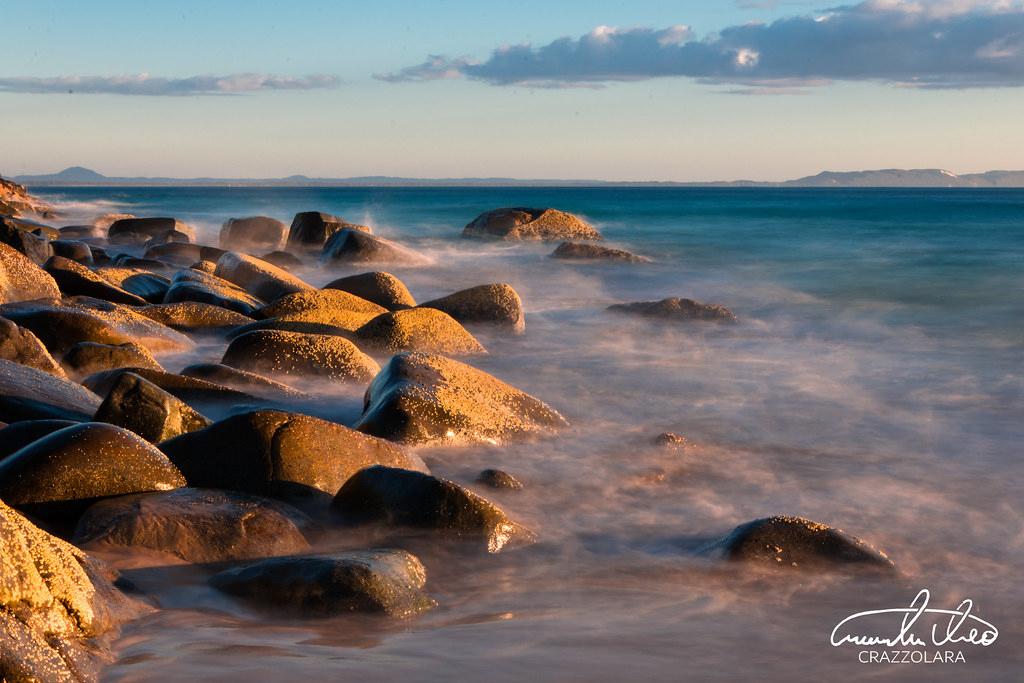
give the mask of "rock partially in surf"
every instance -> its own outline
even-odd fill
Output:
[[[75,421],[55,419],[17,421],[0,429],[0,461],[31,443],[58,430],[77,424]]]
[[[258,330],[243,334],[232,340],[221,362],[226,365],[257,373],[280,374],[295,376],[317,376],[339,381],[368,382],[379,370],[378,364],[350,341],[339,336],[274,330]]]
[[[161,366],[146,348],[132,342],[114,345],[91,342],[80,342],[70,348],[64,355],[61,362],[71,377],[80,378],[99,372],[111,369],[131,366],[162,370]]]
[[[93,252],[89,245],[84,242],[80,241],[64,239],[49,242],[55,256],[60,256],[90,267],[93,263]]]
[[[519,335],[525,331],[525,320],[522,301],[512,285],[502,283],[475,286],[419,305],[423,308],[431,308],[443,311],[462,324],[482,323],[500,325]]]
[[[422,255],[397,243],[358,230],[344,229],[333,234],[325,243],[321,257],[321,261],[328,264],[347,264],[388,263],[406,265],[419,265],[427,263],[428,259]]]
[[[357,426],[360,431],[401,442],[414,444],[461,443],[497,443],[527,436],[549,434],[568,425],[567,421],[556,411],[541,401],[476,368],[440,355],[420,353],[402,353],[393,357],[372,382],[366,394],[364,412]]]
[[[775,516],[757,520],[738,526],[728,536],[705,548],[704,553],[721,556],[728,560],[775,568],[790,569],[865,569],[889,572],[896,570],[894,564],[885,554],[860,539],[830,526],[799,517],[787,516]]]
[[[125,290],[140,297],[149,303],[154,304],[163,302],[171,281],[163,276],[152,273],[138,273],[125,278],[120,286]]]
[[[179,241],[170,241],[148,247],[143,258],[155,259],[179,266],[188,266],[198,261],[215,261],[226,252],[222,249]]]
[[[272,302],[288,294],[305,290],[313,289],[310,285],[286,271],[258,258],[235,252],[227,252],[217,262],[216,275],[227,280],[244,289],[254,296],[267,302]]]
[[[138,375],[130,372],[120,373],[94,416],[94,421],[107,423],[128,429],[152,443],[159,443],[186,433],[201,430],[213,423],[187,404]]]
[[[0,304],[41,299],[50,300],[60,298],[60,291],[52,276],[23,254],[6,244],[0,243]]]
[[[384,272],[370,272],[339,278],[324,286],[324,289],[332,289],[344,291],[372,302],[389,310],[398,310],[417,306],[415,300],[405,284],[394,275]]]
[[[133,373],[147,380],[172,395],[189,404],[201,403],[222,404],[250,403],[258,401],[256,396],[212,382],[157,370],[135,367],[110,370],[92,375],[83,380],[83,385],[102,396],[106,396],[124,373]]]
[[[79,520],[73,539],[75,544],[87,550],[107,551],[118,548],[143,548],[168,554],[188,563],[217,563],[299,553],[310,548],[302,530],[313,528],[313,523],[305,514],[285,503],[242,493],[206,489],[180,488],[172,491],[129,495],[100,501],[89,507]]]
[[[189,302],[203,303],[220,307],[249,317],[263,305],[262,301],[229,281],[212,274],[192,269],[178,271],[163,298],[165,304]]]
[[[344,291],[333,289],[318,290],[314,289],[287,295],[261,309],[258,313],[263,318],[276,318],[286,321],[312,322],[331,325],[353,331],[380,315],[387,312],[386,308]]]
[[[219,236],[219,242],[221,247],[228,250],[236,250],[249,253],[256,251],[274,251],[282,249],[285,245],[289,230],[283,222],[267,216],[253,216],[244,218],[231,218],[223,224]]]
[[[485,212],[465,226],[462,237],[475,237],[494,238],[506,240],[541,240],[545,241],[568,240],[602,240],[600,233],[589,224],[576,216],[556,209],[543,208],[510,207]]]
[[[608,307],[610,311],[674,321],[706,321],[724,323],[737,323],[737,317],[726,307],[716,304],[705,304],[689,299],[672,297],[656,301],[615,304]]]
[[[689,448],[692,444],[685,436],[672,432],[664,432],[653,439],[653,444],[662,448],[675,450]]]
[[[201,431],[189,433],[161,444],[161,448],[178,467],[192,486],[242,491],[262,495],[281,496],[298,495],[333,496],[351,476],[363,468],[378,464],[428,471],[419,457],[387,441],[371,437],[338,424],[309,416],[273,410],[257,410],[222,420]]]
[[[0,317],[0,358],[9,361],[40,370],[61,378],[65,378],[65,372],[57,363],[43,344],[30,330],[21,327],[8,319]]]
[[[651,262],[649,258],[637,255],[625,250],[597,245],[588,243],[572,242],[567,241],[560,244],[551,255],[552,258],[566,260],[616,261],[634,263],[646,263]]]
[[[97,238],[101,238],[105,237],[107,226],[101,227],[94,225],[73,225],[69,226],[64,226],[60,228],[60,239],[65,240],[75,240]]]
[[[236,311],[212,304],[192,301],[181,301],[183,302],[155,304],[139,307],[138,312],[147,317],[179,331],[222,330],[253,322],[253,319]]]
[[[144,299],[113,285],[81,263],[59,256],[53,256],[45,264],[45,269],[56,281],[62,293],[68,296],[82,295],[102,299],[106,301],[131,305],[142,305],[146,303]]]
[[[309,395],[259,374],[216,363],[193,364],[180,371],[183,376],[196,378],[232,388],[269,400],[277,400],[284,401],[310,398]]]
[[[455,355],[468,355],[486,353],[486,349],[467,330],[448,314],[434,308],[416,308],[383,313],[368,322],[356,331],[356,337],[367,345],[391,353],[406,351],[417,351]]]
[[[80,421],[89,419],[100,403],[100,397],[78,384],[38,369],[5,360],[0,360],[0,420],[8,423],[28,419],[67,419]]]
[[[116,220],[110,224],[107,235],[111,243],[135,243],[142,244],[153,238],[162,238],[170,232],[179,233],[187,237],[189,242],[195,240],[195,231],[191,226],[173,218],[165,217],[150,217],[148,218],[124,218]]]
[[[505,471],[498,469],[485,469],[478,475],[477,482],[496,489],[517,490],[523,489],[523,485],[517,478]]]
[[[360,471],[350,478],[338,492],[330,506],[345,523],[356,524],[380,522],[388,525],[432,529],[470,540],[482,541],[489,553],[497,553],[512,541],[531,542],[536,538],[529,530],[514,522],[498,507],[486,499],[451,481],[419,472],[383,466],[373,466]]]
[[[267,253],[262,256],[262,260],[266,261],[289,272],[301,268],[304,264],[299,258],[288,252],[279,250]]]
[[[382,549],[340,552],[324,555],[271,558],[249,565],[226,570],[214,576],[210,582],[218,590],[263,607],[307,617],[323,617],[354,612],[382,613],[394,618],[407,618],[432,608],[436,603],[422,591],[426,581],[426,570],[416,557],[404,550]]]
[[[35,264],[41,265],[51,256],[53,252],[48,240],[32,233],[31,227],[20,220],[0,215],[0,243],[10,247],[22,254]]]
[[[190,270],[213,276],[216,270],[216,261],[206,260],[199,260],[189,266]]]
[[[349,229],[367,233],[371,232],[370,227],[351,223],[342,218],[325,213],[324,212],[298,212],[294,217],[287,238],[287,249],[291,251],[320,251],[331,236],[340,230]]]

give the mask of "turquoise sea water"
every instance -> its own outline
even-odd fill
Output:
[[[540,534],[537,546],[486,558],[426,550],[424,557],[438,610],[398,626],[377,620],[282,621],[250,613],[204,589],[201,574],[143,571],[133,578],[170,607],[125,629],[110,680],[283,680],[321,672],[370,680],[680,680],[815,680],[823,678],[924,680],[921,668],[858,664],[855,651],[829,646],[831,626],[853,611],[906,605],[923,586],[948,608],[968,596],[1002,632],[996,645],[964,651],[969,664],[929,666],[930,680],[1020,680],[1024,598],[1017,576],[1024,561],[1024,476],[1024,190],[864,190],[617,188],[54,188],[38,193],[66,208],[69,222],[109,211],[174,216],[198,226],[202,241],[214,244],[220,224],[229,217],[264,213],[288,221],[297,210],[321,210],[343,216],[431,256],[430,266],[393,269],[420,300],[484,282],[508,281],[523,295],[528,331],[521,339],[473,329],[491,353],[473,363],[553,404],[573,422],[572,430],[553,440],[502,447],[424,450],[434,472],[470,485],[482,467],[506,468],[528,483],[521,494],[484,492]],[[693,549],[747,520],[782,513],[805,515],[843,528],[885,549],[905,573],[899,581],[882,584],[831,577],[769,579],[699,558]],[[552,206],[584,215],[615,245],[655,259],[650,265],[570,264],[547,258],[554,245],[484,243],[459,239],[462,226],[482,211],[506,205]],[[681,296],[727,305],[741,319],[739,326],[666,325],[608,314],[609,303]],[[323,385],[318,411],[344,421],[359,411],[359,391]],[[686,434],[698,447],[681,455],[649,446],[651,437],[668,430]],[[224,346],[206,342],[191,357],[161,359],[173,371],[199,357],[217,361]],[[326,271],[311,263],[301,274],[317,286],[349,271]]]

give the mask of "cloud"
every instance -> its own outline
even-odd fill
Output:
[[[204,75],[181,78],[168,78],[139,74],[119,76],[64,76],[48,78],[26,77],[0,77],[0,92],[44,94],[67,93],[157,96],[227,95],[270,90],[305,90],[336,87],[339,82],[336,77],[327,75],[314,75],[296,77],[251,73],[241,73],[222,76]]]
[[[839,81],[872,81],[919,88],[1024,87],[1024,0],[869,0],[816,14],[785,17],[769,23],[751,23],[729,27],[701,39],[687,26],[624,29],[602,26],[578,38],[564,37],[542,46],[526,44],[498,47],[483,61],[432,55],[425,63],[376,77],[392,82],[437,80],[462,77],[495,85],[519,85],[557,87],[599,86],[615,82],[668,77],[685,77],[712,84],[738,84],[756,91],[761,83],[770,91],[780,82],[788,84],[781,91]]]

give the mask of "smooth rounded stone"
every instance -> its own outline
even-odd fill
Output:
[[[258,330],[243,334],[232,340],[225,353],[221,362],[226,365],[253,372],[302,376],[319,376],[341,381],[368,382],[379,370],[378,364],[350,341],[339,336],[274,330]]]
[[[192,269],[178,271],[163,298],[163,303],[197,302],[218,306],[250,317],[254,312],[264,305],[262,301],[234,284],[215,275]]]
[[[323,555],[271,558],[249,565],[228,569],[211,578],[210,583],[219,590],[262,607],[308,617],[322,617],[353,612],[381,613],[394,618],[407,618],[432,608],[437,604],[422,591],[426,581],[426,572],[421,562],[407,551],[394,549],[374,549],[342,552]]]
[[[522,301],[513,287],[508,284],[500,283],[481,285],[458,291],[452,294],[420,304],[420,308],[431,308],[443,311],[462,324],[483,323],[499,325],[507,328],[517,334],[525,332],[525,319]]]
[[[179,468],[191,486],[232,490],[264,495],[334,495],[351,476],[363,468],[378,464],[427,472],[426,466],[418,456],[388,441],[371,437],[341,425],[310,416],[274,410],[257,410],[218,421],[209,427],[162,443],[160,447]]]
[[[40,340],[29,330],[21,327],[8,319],[0,317],[0,358],[9,361],[40,370],[61,378],[66,376],[64,370],[55,360]]]
[[[589,224],[572,214],[550,208],[511,207],[492,210],[481,214],[465,226],[462,236],[493,238],[508,240],[541,240],[545,241],[568,240],[601,240],[603,236]]]
[[[236,250],[245,252],[260,251],[274,251],[282,249],[285,245],[289,231],[287,226],[279,220],[265,216],[254,216],[242,218],[231,218],[223,224],[219,236],[219,245],[226,250]]]
[[[0,660],[0,676],[7,683],[46,682],[76,682],[98,680],[100,667],[112,657],[98,637],[146,611],[142,605],[126,598],[113,584],[114,573],[75,547],[43,531],[0,501]]]
[[[170,279],[154,273],[138,273],[124,279],[121,286],[126,291],[140,297],[150,304],[162,303],[170,286]]]
[[[161,237],[170,232],[178,232],[188,237],[188,241],[195,241],[195,232],[193,227],[173,218],[163,217],[151,217],[149,218],[124,218],[116,220],[110,224],[107,234],[109,240],[113,243],[131,243],[135,242],[143,243],[155,237]]]
[[[128,429],[152,443],[159,443],[185,433],[201,430],[211,425],[211,421],[182,401],[140,376],[130,372],[120,373],[94,416],[94,421],[112,424]]]
[[[185,478],[163,453],[131,431],[109,424],[90,422],[64,428],[31,443],[0,462],[0,499],[18,509],[46,521],[62,522],[77,518],[85,508],[99,499],[126,494],[175,489],[185,485]]]
[[[284,503],[243,493],[193,488],[180,488],[171,491],[130,495],[99,501],[88,508],[79,520],[73,539],[76,545],[87,550],[106,551],[115,548],[143,548],[168,554],[190,563],[216,563],[301,553],[310,547],[302,530],[314,528],[313,522],[302,512]]]
[[[93,261],[92,249],[85,242],[66,239],[56,240],[49,242],[55,256],[60,256],[87,266],[92,265]]]
[[[143,243],[143,247],[148,250],[161,245],[176,244],[188,244],[193,241],[194,236],[178,230],[170,230],[151,237]]]
[[[392,353],[404,351],[418,351],[456,355],[468,355],[486,353],[486,349],[467,330],[448,314],[433,308],[417,308],[383,313],[356,330],[356,338],[370,346]]]
[[[609,311],[617,312],[676,321],[705,321],[725,323],[733,323],[737,322],[736,316],[726,307],[715,304],[705,304],[689,299],[672,297],[656,301],[615,304],[608,307]]]
[[[235,252],[227,252],[217,260],[216,275],[231,282],[247,291],[254,296],[267,302],[271,302],[288,294],[313,288],[301,279],[274,265],[255,257]]]
[[[52,276],[23,254],[6,244],[0,243],[0,304],[41,299],[51,300],[60,298],[60,290]]]
[[[388,525],[432,529],[445,532],[465,539],[483,541],[489,553],[497,553],[512,541],[528,543],[536,540],[533,533],[512,520],[498,507],[491,502],[454,482],[419,472],[384,466],[374,466],[362,470],[352,476],[338,492],[330,506],[347,524],[381,522]]]
[[[38,369],[0,359],[0,394],[7,402],[11,402],[29,407],[33,405],[48,406],[53,409],[47,415],[43,409],[38,416],[42,418],[54,417],[62,419],[86,420],[94,413],[100,402],[99,396],[81,385]],[[7,422],[14,422],[9,413],[4,415],[12,406],[8,404],[0,414],[0,420]],[[33,419],[23,417],[19,419]]]
[[[261,259],[287,271],[291,271],[303,267],[303,261],[289,252],[277,250],[264,254]]]
[[[190,301],[154,304],[137,308],[139,313],[162,324],[181,331],[191,331],[212,329],[217,330],[234,327],[252,322],[252,318],[235,311],[212,304]]]
[[[135,367],[130,367],[105,371],[91,375],[82,381],[82,384],[100,396],[106,396],[124,373],[134,373],[186,403],[246,403],[259,400],[255,396],[213,382],[157,370]]]
[[[393,356],[367,389],[363,414],[356,428],[364,432],[396,441],[415,444],[462,443],[497,443],[526,436],[547,434],[569,425],[557,411],[541,401],[472,366],[436,354],[404,353]]]
[[[142,305],[146,303],[144,299],[113,285],[81,263],[59,256],[53,256],[45,264],[45,269],[56,281],[62,293],[69,296],[80,295],[93,297],[116,303],[132,305]]]
[[[114,345],[91,342],[80,342],[70,348],[62,357],[62,365],[71,377],[83,377],[98,372],[121,367],[142,367],[163,371],[162,367],[145,347],[132,342]]]
[[[895,571],[895,565],[885,554],[860,539],[833,527],[800,517],[788,516],[774,516],[752,521],[737,527],[727,536],[703,549],[705,554],[716,555],[729,560],[776,568],[795,569],[827,569],[860,568],[887,571]]]
[[[566,241],[560,244],[550,256],[555,259],[572,260],[587,260],[616,261],[634,263],[645,263],[650,262],[649,258],[637,255],[625,250],[587,243],[571,242]]]
[[[25,446],[41,438],[61,429],[78,424],[74,421],[55,419],[45,419],[41,420],[28,420],[11,424],[0,429],[0,461],[16,452]]]
[[[519,490],[523,488],[523,484],[515,477],[507,472],[499,469],[484,469],[479,475],[477,479],[478,482],[492,488],[498,489]]]
[[[286,242],[288,250],[293,251],[313,250],[317,251],[321,250],[328,239],[339,230],[348,229],[370,233],[370,227],[351,223],[342,218],[321,212],[298,212],[294,217],[288,233]]]
[[[60,228],[60,240],[74,240],[96,238],[101,238],[105,237],[106,227],[101,228],[94,225],[72,225],[70,226],[64,226]]]
[[[369,272],[336,279],[324,286],[324,289],[333,289],[348,292],[390,310],[398,310],[417,306],[415,300],[404,283],[392,274],[384,272]]]
[[[175,268],[170,264],[160,260],[134,256],[130,254],[116,254],[111,262],[115,267],[128,268],[150,272],[167,272]]]
[[[307,312],[289,315],[288,319],[274,318],[259,320],[229,330],[226,335],[226,339],[230,341],[249,332],[265,330],[281,331],[308,334],[332,335],[350,339],[353,335],[352,325],[344,321],[345,313],[339,312],[329,316],[333,319],[338,319],[341,324],[334,324],[303,320],[304,317],[316,317]]]
[[[374,263],[389,263],[407,265],[420,265],[429,262],[426,257],[397,243],[358,230],[344,229],[333,234],[324,245],[320,261],[329,264]]]
[[[41,265],[51,256],[53,252],[48,240],[32,233],[31,224],[24,221],[0,215],[0,243],[10,247],[22,254],[35,264]]]
[[[385,308],[342,290],[327,289],[319,290],[314,289],[294,293],[281,298],[258,311],[257,315],[267,319],[274,318],[284,321],[317,323],[334,326],[353,332],[377,316],[387,312]]]
[[[284,400],[309,399],[310,395],[259,374],[216,363],[202,363],[188,366],[182,370],[180,374],[187,377],[192,377],[243,391],[268,400]]]
[[[188,242],[172,241],[158,244],[148,247],[144,253],[142,258],[158,260],[179,266],[187,266],[202,259],[200,245]]]
[[[119,213],[111,212],[96,217],[92,222],[92,226],[100,231],[102,236],[106,236],[111,225],[118,220],[127,219],[133,219],[137,217],[133,214],[127,213]]]

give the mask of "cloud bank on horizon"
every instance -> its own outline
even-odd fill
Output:
[[[336,77],[328,75],[315,75],[295,77],[253,73],[242,73],[222,76],[203,75],[180,78],[169,78],[140,74],[117,76],[64,76],[48,78],[26,77],[0,77],[0,92],[43,94],[68,93],[160,96],[213,95],[230,95],[261,91],[290,90],[306,90],[335,87],[340,82]]]
[[[754,22],[730,27],[700,39],[689,26],[679,25],[661,29],[599,27],[578,38],[564,37],[542,46],[524,44],[498,47],[485,61],[431,54],[423,63],[375,77],[388,82],[410,82],[465,78],[498,86],[521,85],[540,87],[600,87],[610,83],[668,77],[684,77],[708,84],[739,85],[743,92],[768,92],[823,85],[836,81],[871,81],[916,88],[1024,87],[1024,0],[868,0],[813,14],[783,18],[767,24]]]

